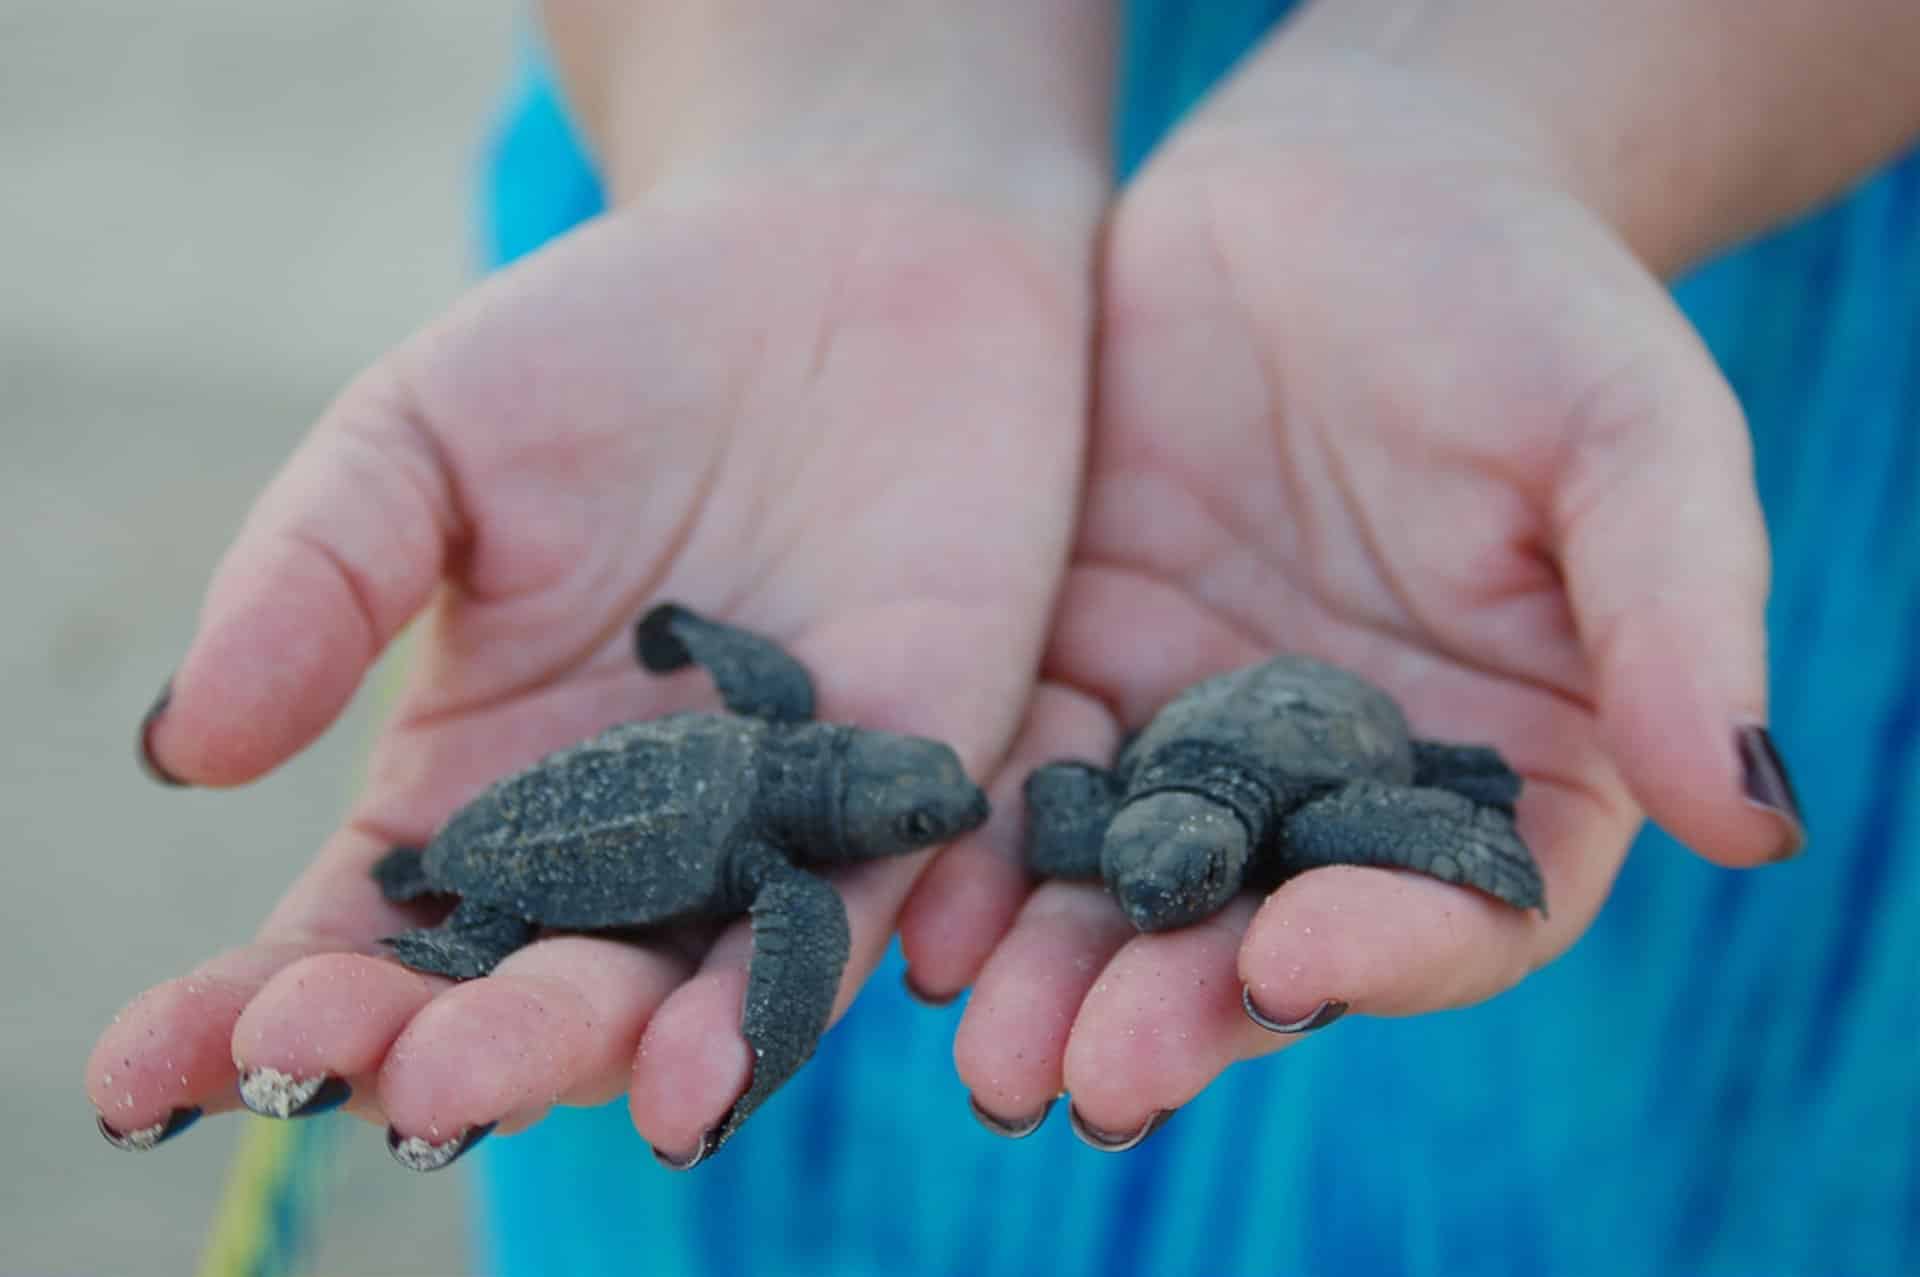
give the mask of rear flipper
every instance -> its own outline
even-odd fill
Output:
[[[397,847],[375,863],[371,872],[385,899],[393,903],[405,903],[437,892],[426,879],[422,860],[423,850],[416,847]]]
[[[735,873],[751,891],[752,946],[741,1031],[753,1055],[751,1085],[707,1137],[699,1158],[716,1149],[811,1056],[827,1027],[839,984],[850,953],[850,935],[844,906],[837,892],[825,881],[797,868],[771,848],[754,848],[735,853],[748,859]]]
[[[1498,751],[1486,746],[1417,740],[1413,744],[1416,786],[1449,790],[1482,805],[1493,807],[1512,815],[1523,784],[1523,778],[1510,768]]]
[[[1109,771],[1081,762],[1065,761],[1043,765],[1028,776],[1023,787],[1028,817],[1024,856],[1028,868],[1038,876],[1093,880],[1101,876],[1101,851],[1107,829],[1117,811],[1122,793],[1118,779]]]
[[[534,928],[526,919],[476,902],[462,901],[440,926],[406,932],[383,941],[403,964],[417,970],[462,981],[487,975],[503,958],[531,940]]]
[[[1358,780],[1298,808],[1282,822],[1281,867],[1286,876],[1322,865],[1344,864],[1402,868],[1478,889],[1518,908],[1546,910],[1543,880],[1532,856],[1506,813],[1448,790],[1394,786]]]
[[[710,621],[676,604],[666,603],[654,607],[638,622],[635,632],[635,652],[644,669],[666,674],[696,663],[708,670],[727,708],[735,713],[774,722],[806,722],[814,717],[814,690],[807,670],[771,640],[744,630]]]

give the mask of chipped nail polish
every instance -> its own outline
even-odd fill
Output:
[[[1117,1135],[1092,1126],[1083,1119],[1076,1106],[1069,1103],[1069,1120],[1072,1131],[1082,1142],[1100,1151],[1116,1153],[1129,1150],[1137,1146],[1162,1125],[1171,1114],[1173,1110],[1157,1110],[1134,1133]]]
[[[958,997],[957,993],[941,996],[932,995],[921,989],[914,981],[910,969],[903,972],[902,981],[905,992],[915,1002],[928,1007],[937,1008],[949,1005]]]
[[[1744,724],[1737,727],[1735,733],[1736,750],[1740,760],[1742,791],[1748,802],[1776,816],[1786,826],[1786,835],[1776,859],[1787,860],[1799,854],[1806,842],[1805,823],[1794,788],[1768,729],[1758,724]]]
[[[98,1130],[112,1146],[128,1151],[145,1152],[178,1135],[193,1125],[204,1113],[199,1106],[175,1108],[162,1121],[147,1127],[127,1132],[121,1132],[109,1124],[104,1117],[97,1117]]]
[[[246,1108],[259,1115],[283,1120],[316,1116],[340,1107],[352,1096],[351,1087],[344,1079],[328,1074],[299,1078],[268,1066],[243,1072],[238,1084],[239,1095]]]
[[[437,1144],[421,1137],[403,1137],[392,1127],[388,1127],[387,1142],[389,1152],[397,1162],[411,1170],[422,1172],[438,1171],[452,1164],[487,1136],[497,1123],[487,1123],[469,1129],[454,1138]]]
[[[699,1165],[718,1148],[720,1127],[716,1126],[705,1133],[693,1152],[685,1158],[676,1158],[655,1145],[651,1148],[654,1158],[663,1168],[678,1172],[688,1171]]]
[[[1004,1138],[1014,1140],[1023,1139],[1037,1131],[1044,1123],[1050,1114],[1054,1101],[1050,1100],[1037,1113],[1025,1118],[1014,1120],[1002,1119],[984,1108],[975,1096],[969,1094],[969,1105],[976,1120],[991,1133]]]
[[[1327,999],[1306,1016],[1292,1021],[1280,1021],[1268,1016],[1255,1005],[1249,986],[1243,986],[1243,1009],[1248,1019],[1263,1030],[1278,1034],[1302,1034],[1323,1028],[1342,1017],[1349,1009],[1350,1004],[1343,1000]]]
[[[137,759],[144,772],[155,782],[168,787],[185,787],[188,783],[169,772],[156,760],[152,748],[152,735],[155,727],[170,703],[172,692],[172,683],[170,677],[140,722],[137,743]]]

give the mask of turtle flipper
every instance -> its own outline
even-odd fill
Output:
[[[534,928],[526,919],[476,902],[463,900],[449,917],[437,927],[406,932],[382,941],[405,966],[462,981],[487,975],[507,955],[525,945],[532,936]]]
[[[1521,909],[1546,910],[1543,881],[1536,863],[1506,812],[1445,789],[1396,786],[1357,780],[1301,806],[1284,819],[1280,839],[1281,870],[1288,875],[1323,865],[1345,864],[1401,868],[1476,888]]]
[[[704,619],[677,604],[663,603],[650,610],[635,626],[635,651],[642,666],[653,673],[669,673],[695,663],[708,670],[727,708],[735,713],[774,722],[805,722],[814,717],[814,691],[807,670],[772,641],[740,629]]]
[[[850,935],[844,904],[829,883],[797,868],[773,849],[755,846],[735,853],[745,859],[735,870],[735,880],[751,890],[752,947],[741,1030],[753,1056],[750,1086],[706,1139],[702,1155],[717,1148],[812,1055],[826,1028],[850,950]]]
[[[371,872],[385,899],[393,903],[405,903],[436,892],[426,877],[422,861],[423,849],[416,847],[396,847],[374,864]]]
[[[1103,839],[1122,799],[1121,786],[1114,773],[1082,762],[1062,761],[1044,765],[1029,775],[1023,785],[1027,814],[1024,858],[1029,869],[1043,877],[1095,879],[1100,877]]]
[[[1415,768],[1414,785],[1449,790],[1480,804],[1497,808],[1511,815],[1523,786],[1523,778],[1511,768],[1497,750],[1486,746],[1422,740],[1412,742]]]

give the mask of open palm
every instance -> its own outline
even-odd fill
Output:
[[[746,1085],[751,1063],[738,1029],[748,943],[742,924],[703,944],[550,937],[511,955],[491,977],[458,986],[399,967],[375,942],[417,920],[379,898],[367,867],[390,846],[424,840],[454,808],[499,776],[607,726],[713,700],[702,677],[651,678],[634,665],[629,626],[650,601],[670,597],[776,637],[814,672],[822,717],[950,741],[975,777],[991,777],[1023,716],[1068,545],[1085,398],[1086,260],[1009,219],[914,199],[764,193],[630,208],[588,227],[505,273],[363,377],[329,412],[258,506],[213,581],[197,635],[145,742],[158,766],[192,784],[241,784],[285,760],[332,720],[385,644],[425,609],[411,683],[379,742],[365,794],[252,942],[142,996],[104,1033],[88,1070],[89,1093],[115,1134],[152,1133],[187,1111],[235,1108],[237,1075],[269,1068],[300,1094],[351,1091],[350,1111],[458,1152],[473,1129],[533,1122],[554,1102],[599,1102],[628,1090],[640,1132],[672,1157],[686,1157]],[[840,875],[854,939],[841,1007],[877,958],[922,857]]]
[[[1403,1015],[1490,997],[1570,945],[1601,904],[1645,808],[1706,854],[1734,864],[1770,858],[1797,832],[1742,799],[1735,726],[1763,719],[1765,551],[1738,407],[1660,285],[1579,205],[1476,139],[1453,152],[1433,138],[1273,135],[1234,121],[1230,102],[1221,119],[1200,118],[1121,202],[1107,251],[1097,422],[1081,524],[1036,703],[1049,746],[1020,753],[1109,759],[1120,737],[1195,680],[1290,650],[1345,664],[1398,696],[1419,734],[1497,745],[1528,780],[1519,819],[1546,878],[1550,921],[1432,879],[1377,869],[1316,870],[1185,930],[1138,936],[1097,885],[1046,884],[1029,896],[1012,867],[983,871],[986,847],[949,852],[908,907],[906,941],[918,982],[938,989],[976,984],[957,1044],[958,1068],[980,1107],[1015,1133],[1064,1090],[1094,1142],[1121,1147],[1233,1062],[1286,1044],[1243,1014],[1242,997],[1269,1020],[1314,1028],[1346,1010]],[[949,912],[919,924],[964,872],[999,883],[959,934]]]

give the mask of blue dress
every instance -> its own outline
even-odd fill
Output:
[[[1920,1273],[1920,512],[1920,157],[1908,157],[1832,208],[1698,270],[1676,290],[1750,411],[1761,492],[1775,548],[1773,723],[1804,797],[1812,847],[1798,863],[1746,875],[1714,869],[1652,830],[1641,839],[1592,931],[1570,954],[1489,1005],[1415,1020],[1352,1020],[1278,1059],[1236,1067],[1135,1152],[1113,1157],[1080,1147],[1059,1118],[1017,1145],[980,1130],[950,1063],[958,1008],[931,1012],[904,999],[897,950],[818,1055],[724,1155],[689,1176],[659,1170],[623,1108],[559,1111],[536,1129],[476,1149],[481,1256],[500,1275],[675,1274],[1252,1274]],[[496,262],[521,254],[600,209],[600,190],[537,59],[531,60],[489,155],[485,229]],[[1119,150],[1129,168],[1287,6],[1255,0],[1133,5]]]

